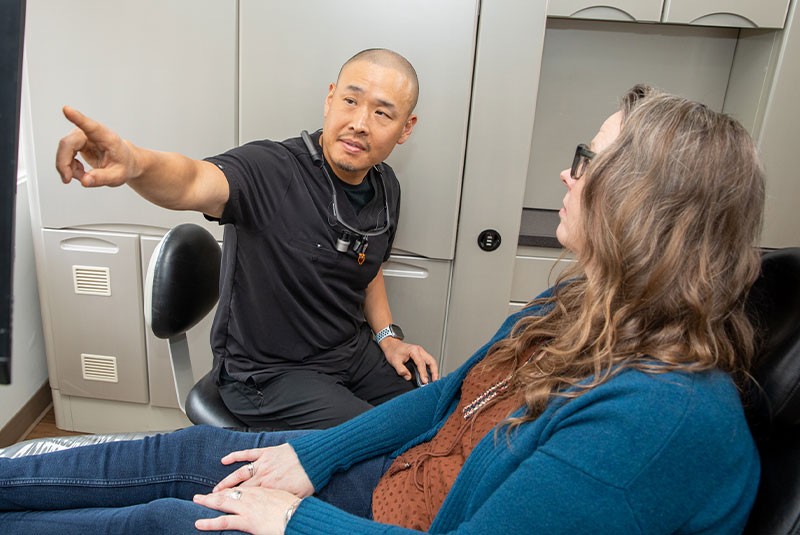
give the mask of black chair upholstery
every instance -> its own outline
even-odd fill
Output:
[[[761,460],[762,472],[757,498],[745,532],[751,534],[800,534],[800,248],[788,248],[764,253],[762,260],[762,273],[748,297],[748,311],[760,332],[759,347],[752,374],[760,387],[752,388],[746,400],[746,408],[751,429],[757,444]]]
[[[216,427],[233,428],[240,430],[250,430],[246,425],[230,412],[220,396],[218,388],[210,372],[200,379],[189,392],[185,404],[185,411],[189,419],[195,424],[204,424]]]
[[[219,297],[218,292],[221,252],[218,244],[212,235],[200,226],[192,224],[181,224],[172,229],[165,235],[152,257],[152,286],[150,314],[150,325],[156,337],[167,339],[183,334],[202,320],[215,305]]]
[[[194,224],[181,224],[170,230],[164,237],[152,256],[148,270],[145,295],[145,311],[147,322],[156,337],[168,340],[178,400],[181,407],[194,424],[206,424],[218,427],[245,428],[245,424],[232,415],[220,397],[216,384],[209,372],[195,384],[185,333],[202,320],[213,308],[219,297],[221,250],[216,240],[206,229]]]

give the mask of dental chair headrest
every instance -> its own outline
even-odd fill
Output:
[[[752,406],[748,407],[751,418],[751,426],[757,438],[766,434],[800,426],[800,248],[787,248],[766,252],[762,258],[762,272],[752,289],[748,298],[748,312],[759,333],[759,342],[754,361],[752,373],[760,388],[754,388],[751,397]]]

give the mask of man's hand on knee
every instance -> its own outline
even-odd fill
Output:
[[[405,363],[411,359],[419,372],[421,384],[426,384],[439,378],[438,366],[435,358],[431,355],[421,346],[407,343],[395,338],[386,338],[381,345],[385,357],[390,365],[396,370],[399,375],[408,380],[412,380],[412,374]]]

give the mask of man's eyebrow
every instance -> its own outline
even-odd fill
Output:
[[[360,94],[364,94],[364,89],[361,87],[356,85],[350,84],[346,86],[346,90],[348,91],[355,92]]]
[[[385,107],[395,111],[396,105],[389,101],[382,99],[375,99],[379,106]],[[352,85],[347,85],[345,89],[350,92],[361,94],[364,94],[364,89],[359,86],[350,84]]]
[[[377,103],[381,106],[387,108],[391,109],[389,110],[393,110],[397,107],[394,104],[388,101],[381,99],[376,99]]]

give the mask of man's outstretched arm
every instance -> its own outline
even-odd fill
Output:
[[[66,118],[76,126],[69,134],[60,140],[56,156],[56,168],[65,184],[75,178],[85,187],[116,186],[127,184],[143,197],[156,205],[175,210],[195,210],[217,218],[221,215],[229,196],[228,182],[221,170],[211,163],[192,159],[176,153],[161,152],[137,147],[100,123],[69,107],[64,107],[63,111]],[[77,158],[78,154],[92,167],[88,171]]]

